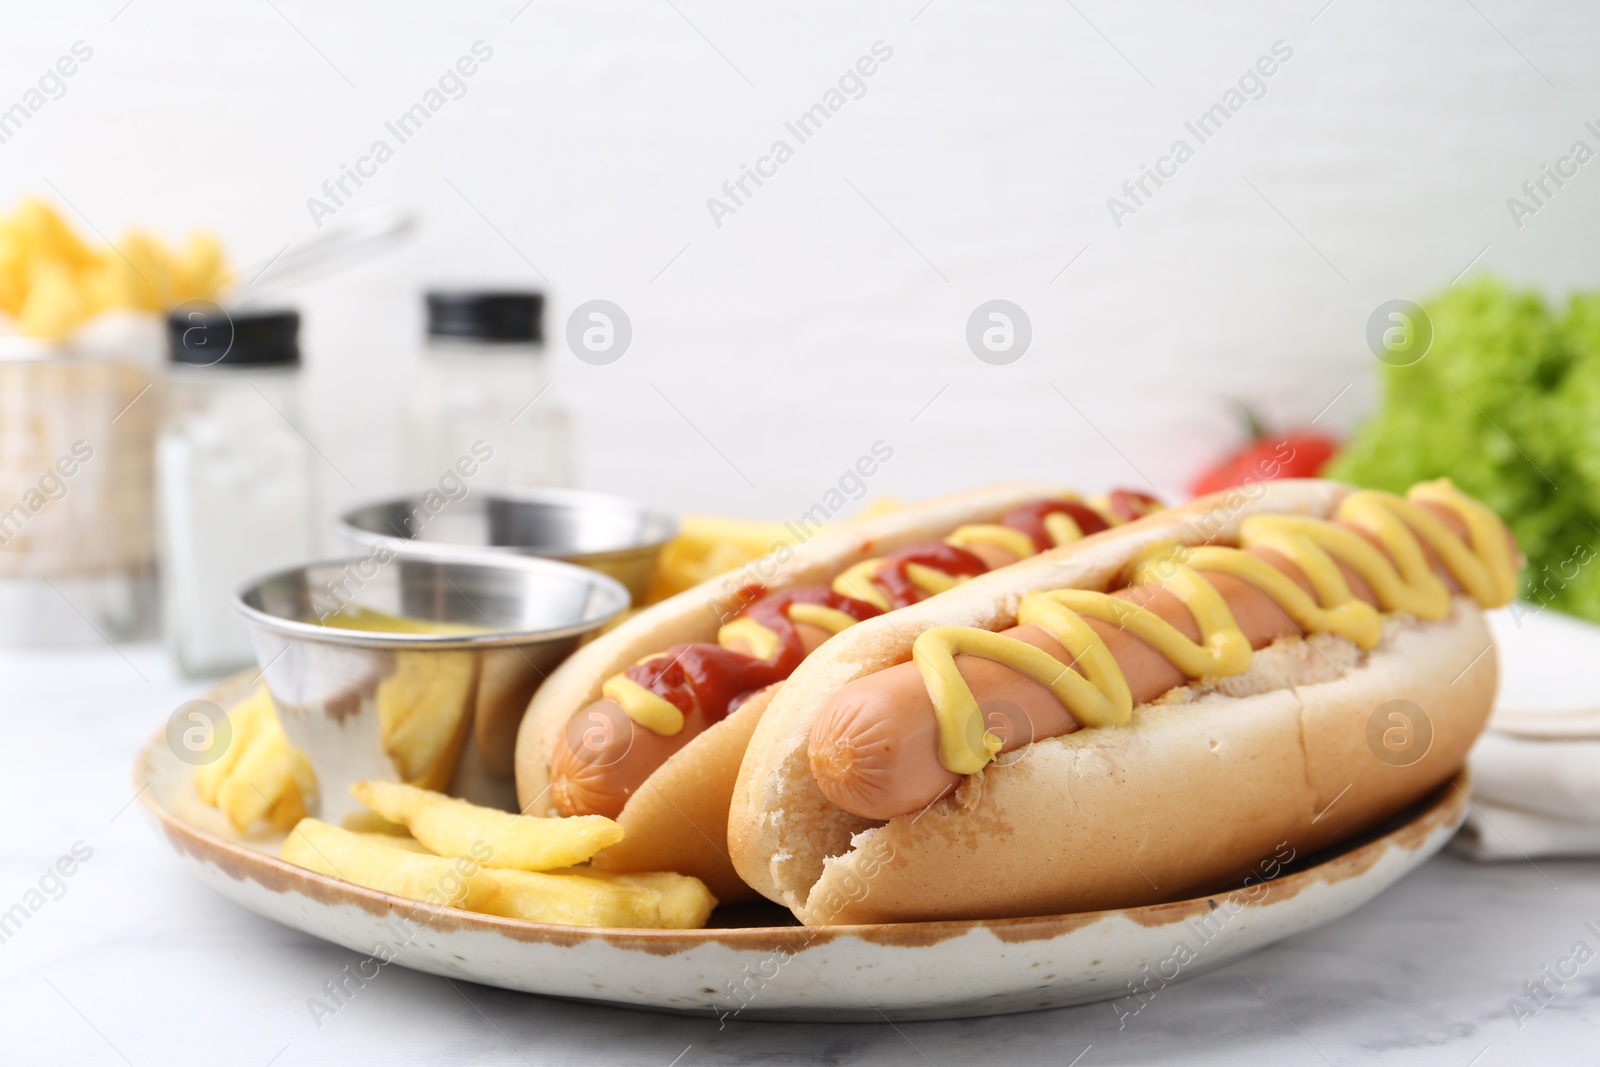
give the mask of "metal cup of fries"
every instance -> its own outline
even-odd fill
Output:
[[[278,711],[289,746],[304,754],[315,780],[315,794],[304,799],[304,810],[336,825],[362,810],[349,791],[357,780],[397,781],[460,796],[488,806],[514,810],[513,751],[516,731],[529,699],[543,678],[589,635],[628,606],[628,593],[618,581],[594,571],[555,561],[510,557],[495,559],[393,554],[380,546],[367,556],[312,563],[272,574],[248,584],[234,600],[250,630],[264,680]]]
[[[622,582],[636,605],[645,602],[660,552],[678,529],[672,516],[650,510],[636,501],[601,493],[559,489],[468,491],[458,480],[452,484],[463,494],[455,499],[438,490],[357,507],[341,515],[340,530],[351,543],[369,549],[386,549],[399,555],[440,551],[440,547],[494,557],[532,556],[560,560],[597,570]]]

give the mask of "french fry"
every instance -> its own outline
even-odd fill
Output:
[[[355,833],[388,835],[410,838],[410,832],[404,825],[390,821],[369,810],[359,810],[346,814],[341,820],[342,828]]]
[[[0,311],[12,316],[19,314],[27,293],[27,272],[28,250],[26,241],[9,222],[0,219]]]
[[[77,237],[57,212],[42,200],[30,197],[20,203],[12,219],[13,226],[26,242],[35,258],[55,260],[77,269],[94,266],[96,254]]]
[[[656,914],[653,921],[637,925],[666,929],[697,929],[703,927],[718,901],[698,878],[671,872],[647,872],[631,873],[600,871],[587,867],[577,867],[544,872],[548,876],[605,882],[615,886],[636,888],[656,895]],[[513,915],[505,910],[493,913],[543,922],[573,922],[580,925],[591,925],[573,920],[536,917],[524,907],[525,913]],[[518,872],[496,871],[495,876],[508,890],[513,883],[506,877]],[[617,920],[593,925],[628,925]],[[540,884],[528,883],[530,889]],[[501,903],[497,907],[511,906]]]
[[[173,259],[173,301],[177,303],[194,300],[210,300],[229,282],[230,276],[219,241],[213,233],[195,232],[189,235],[180,254]]]
[[[376,699],[381,737],[403,780],[431,789],[443,789],[452,777],[456,760],[466,735],[477,682],[477,657],[470,651],[398,652],[396,671],[378,684]]]
[[[445,904],[484,912],[501,892],[499,883],[470,860],[453,859],[410,852],[387,843],[381,843],[313,818],[302,819],[286,838],[281,855],[284,860],[310,870],[393,895],[430,904]]]
[[[281,792],[271,805],[267,817],[269,822],[276,828],[286,831],[290,830],[308,815],[303,796],[298,789],[290,787]],[[290,760],[294,751],[290,749]]]
[[[708,515],[688,515],[681,518],[679,534],[664,546],[658,559],[648,599],[652,603],[743,565],[784,545],[790,545],[803,535],[788,524]],[[868,502],[856,515],[842,521],[845,525],[898,509],[901,505],[890,497]]]
[[[400,783],[363,780],[351,786],[351,795],[386,819],[406,825],[416,839],[441,856],[474,855],[488,868],[538,871],[571,866],[585,862],[598,851],[621,840],[624,832],[615,822],[601,816],[543,818],[513,814],[484,807]],[[477,856],[486,844],[490,855]]]
[[[291,770],[294,789],[299,793],[301,800],[314,795],[317,790],[315,774],[308,756],[301,750],[290,744]],[[281,731],[281,722],[277,727]],[[274,721],[277,721],[274,713]]]
[[[264,729],[250,740],[234,766],[217,790],[216,804],[227,816],[234,829],[242,832],[264,817],[275,816],[279,825],[286,829],[298,821],[297,813],[304,815],[303,804],[294,783],[293,760],[286,736],[274,722],[274,728]],[[285,807],[285,795],[292,795],[292,801]]]
[[[151,287],[131,261],[118,254],[106,258],[100,266],[87,275],[87,287],[94,310],[138,310],[143,306]]]
[[[137,282],[133,287],[136,308],[147,311],[158,311],[173,304],[172,268],[169,253],[159,238],[145,231],[131,229],[123,237],[118,250],[120,254],[117,258],[124,259],[135,271]]]
[[[54,341],[63,340],[88,312],[88,301],[75,273],[64,263],[54,260],[39,260],[32,265],[27,276],[28,291],[21,304],[18,314],[19,324],[25,334]]]
[[[193,774],[196,791],[202,801],[222,810],[235,830],[243,832],[264,818],[286,831],[306,815],[305,798],[315,793],[315,777],[306,755],[288,743],[269,693],[262,684],[227,712],[231,735],[227,748],[209,763],[198,766]]]
[[[659,898],[659,926],[666,929],[697,929],[704,926],[718,901],[698,878],[672,872],[653,872],[625,873],[598,871],[585,868],[571,873],[620,885],[643,888],[655,892]]]
[[[682,535],[691,542],[713,546],[730,545],[758,555],[772,551],[777,545],[792,542],[795,536],[782,523],[717,516],[687,515],[681,521]]]
[[[387,847],[410,853],[426,855],[436,855],[409,835],[399,835],[381,832],[357,832],[356,836],[369,843]]]
[[[265,728],[267,717],[272,711],[271,699],[264,687],[258,685],[249,695],[229,709],[227,713],[230,726],[230,738],[227,747],[210,762],[197,766],[194,775],[195,788],[202,801],[215,807],[218,790],[237,764],[240,756],[257,734]]]
[[[573,875],[497,869],[492,876],[500,883],[501,893],[484,909],[488,913],[525,921],[589,927],[655,928],[661,927],[660,894],[652,889],[619,884]]]
[[[667,597],[752,560],[794,540],[794,536],[783,524],[716,516],[689,515],[680,519],[680,533],[665,545],[658,560],[649,599],[653,602]]]

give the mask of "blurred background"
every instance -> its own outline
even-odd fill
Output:
[[[1273,431],[1310,428],[1342,440],[1379,408],[1386,361],[1392,390],[1426,380],[1411,429],[1377,432],[1346,472],[1378,485],[1448,472],[1501,508],[1560,510],[1523,542],[1558,560],[1589,520],[1580,453],[1587,397],[1544,411],[1526,397],[1567,394],[1591,333],[1567,302],[1597,283],[1600,121],[1591,57],[1600,9],[1571,1],[1525,8],[1495,0],[1111,5],[909,0],[891,4],[564,3],[547,0],[384,8],[277,0],[230,7],[160,0],[33,8],[0,38],[0,198],[18,248],[29,212],[48,204],[114,281],[81,282],[81,314],[9,307],[3,332],[56,334],[12,346],[12,364],[123,356],[165,375],[159,312],[192,296],[234,308],[292,308],[300,314],[296,395],[273,408],[309,450],[308,553],[342,549],[331,520],[342,508],[426,485],[406,466],[407,408],[428,398],[425,290],[536,291],[544,295],[541,382],[505,401],[545,420],[563,473],[525,477],[625,495],[665,511],[790,520],[815,505],[876,442],[893,450],[858,495],[908,499],[1005,478],[1044,478],[1095,492],[1119,484],[1176,497],[1246,440],[1241,404]],[[1,509],[36,482],[18,429],[73,401],[13,375],[0,393],[0,431],[14,459]],[[405,227],[409,232],[301,281],[290,270],[304,245],[354,227]],[[142,393],[136,377],[110,388],[117,431],[172,418],[165,387]],[[109,430],[93,462],[102,519],[118,486],[141,476]],[[1432,335],[1415,359],[1378,358],[1377,327]],[[96,308],[144,302],[146,326],[96,324]],[[98,617],[69,580],[45,568],[72,615]],[[1542,453],[1502,408],[1534,435],[1565,426]],[[589,328],[610,347],[575,354]],[[179,278],[161,290],[135,264]],[[1394,300],[1431,309],[1391,319]],[[980,342],[991,326],[1003,332],[1003,352]],[[32,607],[11,601],[12,631]]]

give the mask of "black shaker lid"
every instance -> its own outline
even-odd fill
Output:
[[[425,294],[427,309],[427,329],[430,337],[496,342],[542,342],[544,294],[534,291],[432,290]]]
[[[209,303],[195,302],[169,312],[167,323],[170,359],[173,363],[194,366],[297,366],[301,360],[298,337],[301,316],[294,310],[253,311],[239,310],[229,312]]]

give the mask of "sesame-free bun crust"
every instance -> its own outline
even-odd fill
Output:
[[[605,680],[648,655],[680,643],[714,642],[720,625],[749,603],[739,592],[755,585],[770,593],[797,585],[828,584],[850,565],[915,542],[942,538],[962,524],[994,521],[1018,504],[1063,493],[1063,487],[1037,482],[1010,482],[937,498],[870,519],[839,525],[793,548],[777,552],[687,590],[646,609],[579,650],[550,675],[535,694],[517,733],[515,761],[518,800],[525,813],[555,815],[549,789],[549,757],[573,713],[599,697]],[[729,717],[698,736],[655,771],[621,811],[625,840],[597,856],[595,865],[615,870],[669,870],[701,877],[724,904],[756,896],[737,875],[726,852],[727,806],[744,748],[770,697],[781,685],[751,696]]]
[[[1381,644],[1367,654],[1331,635],[1286,639],[1258,652],[1245,675],[1180,690],[1136,709],[1131,725],[1083,730],[1008,754],[921,813],[876,823],[848,814],[825,800],[810,773],[807,745],[812,724],[828,699],[851,680],[907,660],[915,637],[936,624],[1009,628],[1023,594],[1048,588],[1108,588],[1140,548],[1163,539],[1193,544],[1233,540],[1244,517],[1265,512],[1330,516],[1349,487],[1322,481],[1288,481],[1208,497],[972,580],[942,595],[852,628],[814,653],[774,697],[753,734],[735,786],[729,817],[730,857],[746,882],[811,925],[1039,915],[1151,904],[1235,884],[1287,846],[1303,856],[1353,836],[1405,807],[1455,774],[1488,717],[1498,678],[1492,640],[1478,606],[1459,596],[1449,618],[1435,623],[1388,615]],[[1409,700],[1432,726],[1427,748],[1404,732],[1414,715]]]

